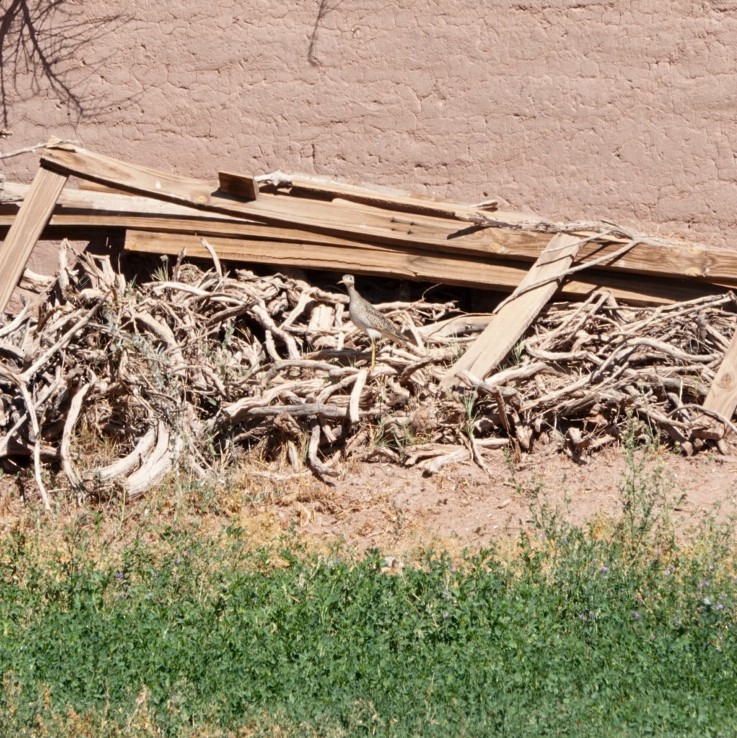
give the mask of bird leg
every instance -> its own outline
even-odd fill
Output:
[[[372,372],[375,366],[375,354],[376,352],[375,341],[373,338],[371,341],[372,352],[371,357],[371,364],[370,369]]]

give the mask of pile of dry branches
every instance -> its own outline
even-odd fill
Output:
[[[730,420],[701,407],[734,331],[737,302],[732,292],[654,308],[635,308],[619,305],[607,292],[594,293],[583,303],[553,303],[535,324],[519,349],[516,366],[499,372],[484,382],[467,376],[466,380],[485,398],[477,403],[477,413],[493,412],[525,451],[537,440],[558,436],[569,453],[577,458],[620,437],[632,418],[638,419],[651,436],[678,446],[689,456],[711,442],[724,452],[726,431],[737,432]]]
[[[447,462],[471,458],[482,467],[487,448],[511,444],[515,451],[530,450],[535,443],[554,442],[577,456],[617,438],[633,414],[689,453],[709,441],[720,442],[728,423],[710,418],[699,408],[731,335],[734,303],[731,295],[706,298],[666,308],[636,309],[619,306],[607,293],[596,294],[583,303],[560,303],[550,306],[504,368],[486,380],[465,376],[466,386],[448,392],[440,390],[440,378],[489,317],[460,315],[453,302],[399,302],[380,306],[418,345],[409,349],[381,343],[375,369],[369,370],[369,340],[348,322],[346,295],[282,274],[259,276],[243,269],[226,275],[213,252],[215,268],[207,271],[179,262],[148,282],[134,285],[113,269],[108,258],[84,254],[70,267],[67,249],[62,249],[59,273],[46,298],[5,319],[0,328],[0,458],[32,457],[36,481],[45,505],[50,507],[49,471],[60,470],[79,493],[98,495],[119,491],[132,499],[160,480],[174,466],[205,477],[247,449],[286,459],[297,473],[305,464],[322,479],[334,473],[341,458],[379,456],[434,472]],[[107,448],[111,463],[93,467],[87,448]]]

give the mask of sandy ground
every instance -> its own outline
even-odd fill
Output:
[[[395,555],[429,546],[455,551],[483,548],[532,524],[535,510],[544,505],[577,524],[617,518],[623,510],[623,487],[628,476],[626,457],[621,449],[611,449],[580,465],[560,453],[537,453],[512,466],[502,452],[487,457],[487,472],[471,464],[456,465],[428,478],[418,470],[381,463],[348,464],[334,484],[329,486],[312,479],[281,487],[277,482],[267,500],[242,510],[244,515],[255,513],[278,522],[277,529],[295,529],[305,540],[343,544],[360,551],[375,547]],[[648,459],[637,478],[653,489],[659,485],[672,509],[671,516],[678,529],[685,532],[707,518],[728,521],[737,508],[737,458],[710,454],[687,458],[663,451]]]
[[[168,517],[197,516],[197,525],[219,529],[236,521],[260,544],[276,543],[287,534],[319,548],[337,546],[360,552],[376,547],[388,555],[399,556],[431,547],[457,553],[465,549],[476,550],[515,536],[519,530],[531,525],[536,511],[543,504],[575,523],[605,522],[617,518],[623,510],[623,488],[628,472],[627,457],[622,449],[612,448],[599,453],[583,465],[560,453],[539,451],[512,464],[502,451],[486,455],[487,471],[469,463],[450,465],[434,476],[424,476],[420,470],[387,463],[345,463],[333,484],[324,484],[310,475],[289,479],[284,470],[246,467],[215,490],[207,501],[193,504],[189,493],[165,488],[123,508],[118,501],[97,507],[68,505],[63,515],[53,516],[57,524],[100,510],[119,521],[121,538],[125,538],[125,525],[157,515],[162,526]],[[737,457],[705,453],[689,459],[664,450],[650,456],[637,478],[653,490],[657,484],[664,490],[676,528],[685,533],[709,517],[733,525],[732,516],[737,510]],[[0,535],[19,524],[48,525],[34,496],[33,481],[4,476],[0,485]]]

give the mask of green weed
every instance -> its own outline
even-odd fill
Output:
[[[731,736],[737,732],[737,594],[732,537],[710,525],[684,548],[669,534],[662,489],[653,488],[649,469],[634,447],[623,483],[623,513],[604,536],[567,522],[563,513],[540,504],[534,528],[520,537],[517,556],[503,555],[492,549],[457,559],[430,553],[389,574],[378,550],[359,560],[335,551],[319,558],[290,543],[281,551],[253,550],[243,530],[234,526],[217,535],[172,525],[152,541],[144,532],[111,559],[90,556],[100,532],[94,522],[71,529],[62,546],[50,552],[38,542],[44,531],[15,531],[0,542],[0,722],[6,735],[95,736],[448,736]]]

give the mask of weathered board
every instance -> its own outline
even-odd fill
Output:
[[[0,248],[0,313],[4,310],[21,277],[34,246],[51,217],[58,198],[67,180],[67,176],[41,167],[36,174],[32,184]]]
[[[737,331],[736,331],[726,351],[725,355],[709,390],[703,406],[707,409],[715,412],[731,420],[737,406]]]
[[[206,238],[221,259],[239,262],[290,266],[402,278],[509,292],[519,285],[529,270],[529,264],[517,261],[492,262],[477,260],[466,254],[449,255],[419,248],[399,250],[382,244],[353,244],[337,240],[331,243],[306,241],[211,237]],[[564,284],[561,295],[577,298],[588,295],[598,288],[608,289],[615,298],[639,305],[658,305],[696,298],[705,294],[705,286],[679,281],[639,279],[616,273],[582,271]],[[210,258],[199,236],[128,229],[124,248],[130,251],[176,255],[184,251],[189,257]]]
[[[560,279],[570,267],[581,245],[581,239],[567,234],[556,234],[542,252],[538,260],[524,277],[519,286],[505,302],[482,333],[448,371],[442,381],[445,386],[451,385],[462,372],[467,371],[474,376],[483,379],[490,374],[514,347],[559,287]]]

